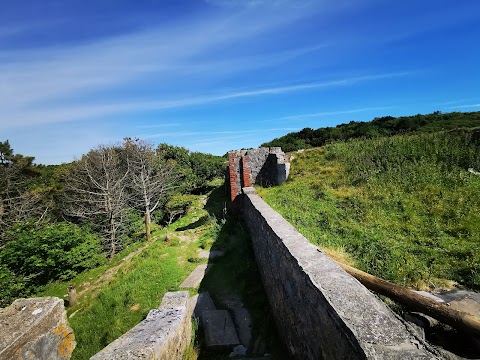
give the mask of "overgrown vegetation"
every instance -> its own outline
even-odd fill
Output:
[[[396,283],[422,289],[450,287],[457,283],[470,289],[480,289],[480,191],[480,176],[474,172],[480,170],[480,131],[455,130],[435,133],[423,133],[371,139],[359,139],[329,144],[321,148],[308,150],[294,155],[291,178],[279,188],[260,189],[260,194],[278,211],[312,242],[332,252],[338,251],[347,253],[361,269]]]
[[[262,144],[262,146],[271,147],[281,147],[285,151],[295,151],[301,149],[305,149],[322,146],[330,142],[341,140],[343,141],[354,138],[373,138],[413,132],[428,132],[430,133],[461,128],[470,128],[480,126],[480,112],[470,112],[464,113],[460,112],[444,113],[437,111],[432,114],[396,117],[388,116],[376,118],[369,122],[360,122],[352,121],[347,124],[341,124],[335,127],[328,127],[316,129],[306,128],[298,132],[293,132],[269,142]]]
[[[150,238],[150,233],[162,225],[169,224],[187,211],[190,204],[187,200],[190,193],[208,191],[208,182],[215,178],[223,168],[223,158],[214,155],[191,152],[183,148],[161,144],[157,148],[143,140],[126,138],[122,144],[106,146],[100,145],[72,163],[55,166],[37,165],[33,163],[34,157],[15,154],[8,140],[0,143],[0,306],[5,306],[17,297],[26,296],[40,289],[50,281],[71,278],[80,272],[98,265],[107,257],[111,260],[120,251],[130,244]]]

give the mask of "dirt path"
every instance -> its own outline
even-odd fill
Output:
[[[121,260],[119,264],[107,270],[98,278],[94,282],[77,293],[79,297],[83,296],[90,292],[92,297],[95,297],[98,293],[99,290],[103,287],[117,274],[119,270],[131,261],[131,259],[140,253],[154,243],[159,238],[153,238],[152,241],[148,242],[141,247],[127,255],[126,257]]]

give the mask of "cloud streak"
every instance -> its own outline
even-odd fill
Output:
[[[381,80],[409,75],[408,71],[398,73],[392,73],[378,74],[346,78],[321,82],[307,83],[283,86],[271,87],[249,90],[228,92],[216,94],[169,100],[149,101],[133,101],[79,106],[75,105],[64,107],[59,107],[42,109],[38,108],[33,111],[19,111],[11,114],[11,123],[2,124],[4,128],[19,127],[29,125],[40,125],[46,123],[64,122],[87,118],[93,118],[105,116],[113,114],[138,111],[161,110],[199,106],[219,102],[243,98],[278,95],[311,90],[334,87],[352,85],[360,82]],[[329,113],[316,113],[314,114],[305,114],[303,117],[316,117],[324,115],[333,115]],[[373,110],[376,108],[368,108],[364,109],[350,110],[348,112],[355,112]],[[295,116],[282,118],[284,120],[302,117],[300,114]]]
[[[478,104],[474,104],[462,105],[450,107],[450,108],[454,109],[469,108],[473,108],[480,107],[480,103],[476,103]]]
[[[301,114],[291,115],[271,120],[267,120],[267,121],[298,120],[321,117],[325,116],[338,115],[349,114],[372,111],[393,109],[393,106],[385,106],[383,107],[369,107],[356,109],[344,110],[334,111],[320,112]]]

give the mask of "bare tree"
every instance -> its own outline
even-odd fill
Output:
[[[134,207],[144,212],[145,232],[147,241],[151,240],[150,232],[151,214],[159,205],[166,194],[174,188],[177,176],[172,165],[156,155],[152,144],[139,139],[135,139],[125,138],[124,149],[127,153],[126,157],[130,171],[130,185],[132,193],[131,201]]]
[[[75,163],[66,178],[64,191],[65,197],[65,215],[90,220],[100,225],[109,250],[110,258],[114,256],[117,250],[119,232],[122,227],[122,216],[128,205],[127,187],[129,170],[123,164],[121,160],[121,148],[101,146],[89,152]]]
[[[14,224],[29,219],[37,221],[44,219],[51,206],[51,202],[47,198],[46,193],[49,191],[45,189],[35,189],[29,188],[29,181],[39,175],[33,164],[34,158],[17,154],[13,155],[13,151],[8,141],[0,142],[0,245],[6,241],[5,236],[6,231]]]

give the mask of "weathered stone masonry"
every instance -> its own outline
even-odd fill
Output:
[[[229,187],[230,200],[234,203],[237,196],[241,194],[243,187],[249,187],[255,184],[266,186],[279,185],[285,181],[288,177],[290,164],[286,162],[285,155],[278,146],[270,148],[261,148],[245,150],[232,151],[227,154],[229,158],[226,183]]]
[[[309,360],[328,359],[434,359],[441,358],[437,352],[422,341],[406,323],[398,317],[381,301],[303,237],[300,233],[261,199],[252,188],[245,188],[242,203],[242,215],[249,229],[257,263],[276,324],[285,344],[295,359]]]

